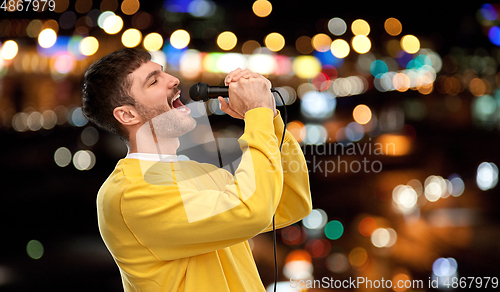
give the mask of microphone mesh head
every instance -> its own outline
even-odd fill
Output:
[[[208,88],[208,84],[200,82],[191,86],[189,92],[190,98],[195,101],[208,101],[209,99],[207,95]]]

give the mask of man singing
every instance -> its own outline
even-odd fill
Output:
[[[238,141],[243,155],[234,176],[227,171],[212,165],[178,158],[176,152],[179,147],[179,138],[197,126],[187,107],[180,102],[179,79],[164,72],[160,65],[151,61],[149,53],[143,50],[127,48],[108,54],[93,64],[86,70],[82,84],[83,110],[86,117],[97,125],[121,137],[128,147],[128,155],[118,162],[115,169],[103,184],[97,196],[98,222],[101,236],[119,268],[125,291],[191,291],[195,292],[252,291],[266,291],[259,276],[247,239],[272,229],[272,218],[275,213],[276,228],[282,228],[300,220],[309,214],[312,208],[307,167],[299,145],[290,133],[286,131],[281,153],[279,147],[285,126],[270,94],[271,82],[256,72],[238,69],[228,74],[224,82],[229,88],[229,104],[220,96],[221,109],[233,117],[245,120],[244,132]]]

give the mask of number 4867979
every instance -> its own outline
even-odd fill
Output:
[[[1,5],[0,9],[11,12],[20,11],[30,11],[28,10],[37,11],[45,11],[46,8],[51,11],[54,11],[55,7],[55,0],[4,0]]]

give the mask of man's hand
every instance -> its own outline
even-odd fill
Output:
[[[225,80],[225,85],[229,87],[229,103],[226,102],[225,99],[220,96],[218,98],[221,106],[221,110],[235,118],[243,119],[246,112],[257,107],[267,107],[274,111],[274,116],[278,115],[277,114],[274,98],[270,90],[271,88],[271,82],[267,79],[258,73],[253,72],[247,69],[245,70],[238,68],[228,74]]]

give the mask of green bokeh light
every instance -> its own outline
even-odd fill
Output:
[[[341,237],[344,231],[344,227],[343,227],[342,223],[336,220],[331,220],[333,221],[328,222],[325,227],[325,233],[326,237],[332,240],[335,240]]]

